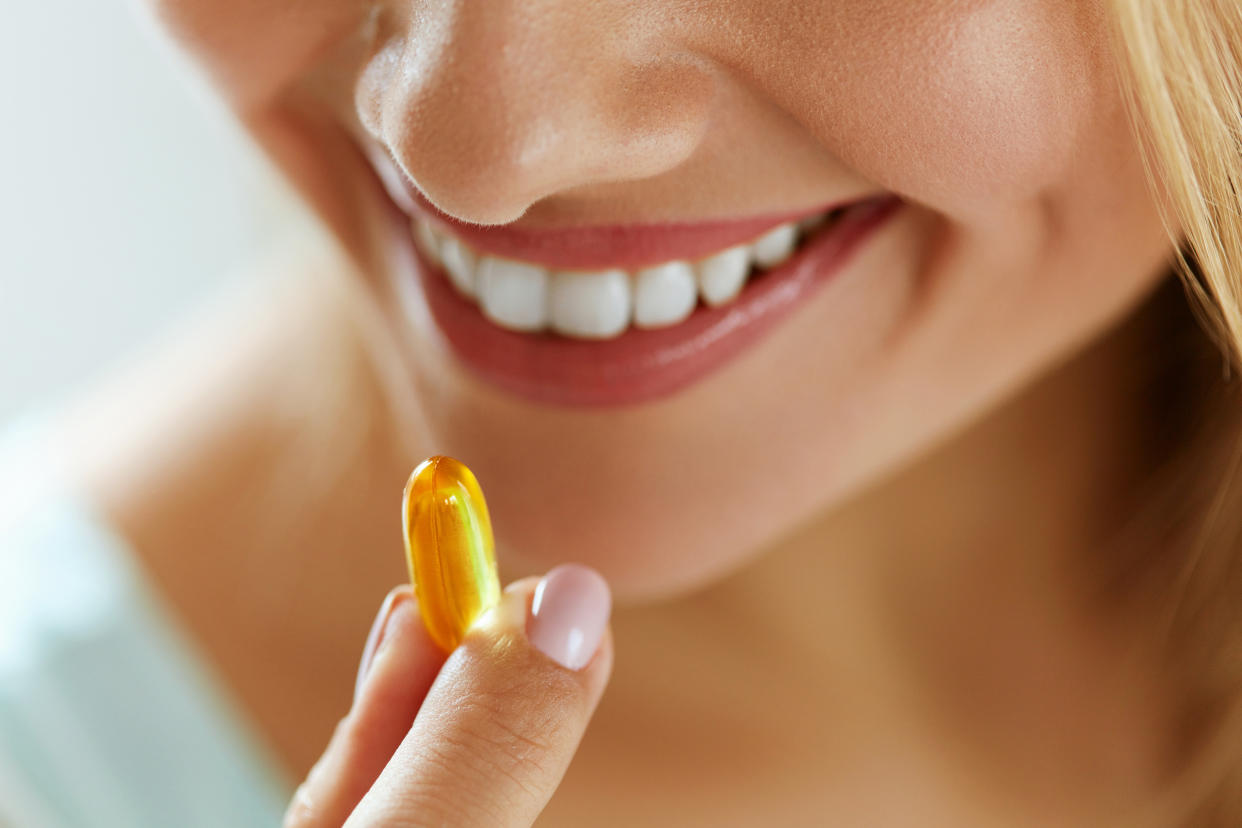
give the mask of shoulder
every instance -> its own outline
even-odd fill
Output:
[[[144,826],[227,824],[243,826],[278,823],[286,789],[213,686],[212,681],[144,579],[125,542],[86,501],[56,479],[53,432],[41,423],[26,423],[0,433],[0,607],[0,786],[7,818],[24,825]]]

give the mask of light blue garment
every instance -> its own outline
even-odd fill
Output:
[[[85,504],[40,478],[53,453],[39,429],[27,426],[0,438],[0,826],[19,828],[219,828],[278,826],[291,789],[240,721],[215,680],[161,604],[124,543]]]

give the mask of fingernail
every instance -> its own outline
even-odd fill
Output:
[[[391,622],[394,616],[404,611],[401,607],[408,604],[409,594],[407,590],[397,589],[387,595],[374,620],[365,644],[356,680],[354,698],[356,702],[377,655],[382,649],[389,638],[388,633],[392,626]]]
[[[539,650],[563,666],[573,670],[581,669],[590,661],[598,647],[609,619],[611,606],[610,590],[604,579],[594,570],[580,564],[565,564],[557,567],[548,572],[536,587],[527,626],[527,638]]]

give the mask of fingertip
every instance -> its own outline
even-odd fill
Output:
[[[613,634],[610,625],[606,625],[601,635],[599,644],[591,658],[579,669],[573,672],[588,690],[588,695],[597,703],[611,678],[615,655]]]
[[[500,810],[512,816],[512,824],[531,824],[563,776],[610,678],[613,659],[613,638],[608,622],[612,601],[601,576],[584,566],[557,567],[544,577],[521,579],[505,588],[499,602],[478,618],[441,670],[398,753],[402,761],[390,763],[362,803],[359,813],[378,822],[392,816],[395,808],[420,815],[427,824],[491,824]]]
[[[412,706],[415,713],[422,696],[433,680],[446,655],[433,641],[422,622],[417,601],[409,587],[394,589],[386,600],[387,613],[382,622],[375,650],[365,673],[360,675],[355,700],[355,707],[377,705],[402,709]],[[421,688],[421,692],[410,695]]]
[[[406,641],[413,632],[412,627],[417,617],[415,602],[407,593],[395,592],[390,593],[379,616],[372,634],[373,644],[369,642],[371,651],[369,657],[365,658],[359,674],[355,695],[355,704],[362,695],[367,686],[385,663],[392,659],[394,652],[405,649]]]
[[[393,611],[398,603],[408,598],[413,600],[413,595],[408,586],[398,586],[389,591],[382,602],[368,633],[360,660],[355,683],[354,697],[356,701],[361,692],[364,682],[371,669],[372,664],[391,622]]]
[[[508,636],[518,635],[525,643],[563,668],[574,671],[582,670],[594,661],[606,634],[611,649],[610,621],[612,605],[610,588],[601,574],[593,568],[577,563],[567,563],[555,567],[542,576],[530,576],[515,581],[506,586],[498,603],[480,615],[472,625],[467,636],[502,641]]]
[[[503,594],[532,594],[542,576],[535,575],[533,576],[528,576],[515,580],[504,587]]]
[[[611,594],[607,581],[595,570],[582,564],[570,563],[555,567],[540,580],[532,598],[526,631],[532,645],[551,659],[567,669],[580,670],[591,662],[599,648],[611,615]]]

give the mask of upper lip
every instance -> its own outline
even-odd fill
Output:
[[[417,213],[440,229],[456,237],[481,254],[535,263],[554,269],[589,271],[616,268],[631,270],[677,260],[696,260],[736,245],[750,242],[776,226],[814,216],[854,203],[860,199],[834,202],[813,208],[766,215],[698,222],[639,223],[552,228],[511,225],[484,226],[461,221],[442,212],[417,192],[414,198]]]
[[[539,264],[552,269],[589,271],[617,268],[630,270],[678,260],[693,261],[736,245],[750,242],[780,224],[814,216],[859,202],[872,194],[835,200],[818,206],[762,215],[694,222],[688,221],[562,227],[528,227],[517,224],[485,226],[459,220],[440,211],[393,165],[416,214],[464,242],[478,253]],[[372,159],[382,164],[387,159]]]

